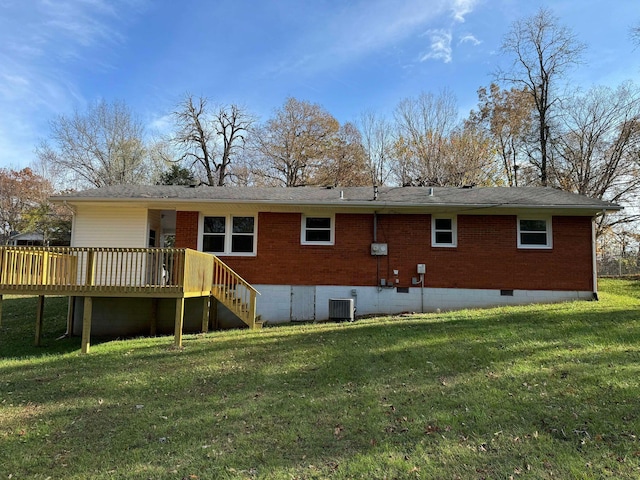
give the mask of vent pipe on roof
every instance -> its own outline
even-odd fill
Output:
[[[344,199],[344,192],[342,189],[340,192],[340,198],[341,200]]]
[[[373,189],[374,195],[373,199],[376,200],[378,199],[378,195],[379,191],[378,190],[378,186],[376,185],[374,185]]]
[[[434,192],[433,187],[429,187],[428,194],[431,198],[434,194]]]

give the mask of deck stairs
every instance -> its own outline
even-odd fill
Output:
[[[256,314],[256,299],[259,292],[250,284],[217,257],[214,256],[213,284],[211,290],[211,296],[217,300],[241,320],[251,329],[258,328],[262,328],[263,324],[261,317]]]

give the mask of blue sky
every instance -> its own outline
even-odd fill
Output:
[[[640,48],[635,49],[628,35],[631,26],[640,24],[639,0],[553,0],[279,0],[0,0],[0,167],[21,168],[32,162],[36,145],[48,136],[48,122],[57,116],[70,114],[100,99],[125,101],[151,133],[166,130],[170,112],[186,92],[207,96],[212,102],[241,104],[264,120],[290,96],[321,104],[341,122],[354,121],[366,110],[390,116],[396,104],[404,98],[449,88],[456,94],[462,116],[477,104],[476,89],[489,84],[497,64],[503,60],[498,49],[513,20],[535,13],[542,6],[547,7],[587,45],[583,64],[570,75],[574,84],[585,88],[596,84],[616,85],[628,79],[637,81],[640,76]]]

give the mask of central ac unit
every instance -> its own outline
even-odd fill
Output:
[[[354,301],[351,297],[347,299],[329,299],[329,319],[336,321],[354,321]]]

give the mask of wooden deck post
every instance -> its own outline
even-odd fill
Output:
[[[210,297],[209,310],[209,316],[213,330],[219,330],[218,305],[218,301],[215,296]]]
[[[184,316],[184,297],[176,298],[175,324],[174,337],[175,335],[174,343],[175,347],[182,347],[182,335]]]
[[[209,321],[209,298],[211,297],[206,296],[204,297],[203,298],[203,306],[201,331],[204,333],[208,333]]]
[[[157,336],[158,308],[158,298],[152,298],[151,301],[150,325],[149,336]]]
[[[4,295],[0,294],[0,328],[2,325],[2,308],[3,296]]]
[[[255,322],[257,313],[256,296],[255,294],[251,294],[250,298],[249,311],[249,328],[254,330],[255,326]]]
[[[87,296],[84,299],[83,321],[82,328],[82,339],[81,352],[85,354],[89,353],[90,345],[90,337],[92,317],[92,297]]]
[[[35,346],[41,346],[41,335],[43,322],[44,304],[44,299],[45,299],[44,295],[39,295],[38,298],[36,316],[35,342]]]
[[[71,296],[68,301],[68,305],[67,322],[66,331],[65,335],[69,337],[73,336],[73,327],[75,312],[76,296]]]

